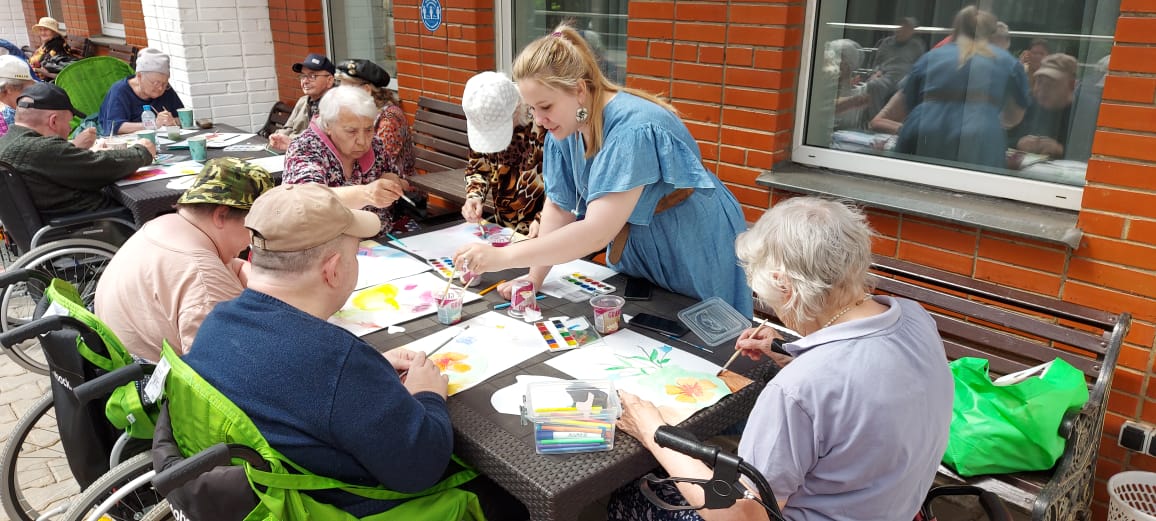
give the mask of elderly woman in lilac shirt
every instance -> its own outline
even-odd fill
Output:
[[[379,111],[372,98],[362,89],[350,86],[341,86],[331,90],[321,99],[318,116],[309,125],[308,129],[292,141],[287,151],[283,178],[285,184],[316,183],[330,186],[348,208],[372,210],[382,219],[382,234],[392,230],[391,208],[409,184],[398,174],[399,170],[384,150],[383,142],[375,134],[375,121]]]

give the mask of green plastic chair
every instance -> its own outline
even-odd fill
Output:
[[[77,61],[62,69],[55,81],[69,96],[74,107],[89,116],[96,115],[107,93],[113,84],[120,80],[133,75],[135,71],[129,64],[119,59],[107,56],[94,56]],[[71,128],[75,129],[81,122],[81,118],[73,117]]]

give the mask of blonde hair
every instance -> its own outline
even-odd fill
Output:
[[[961,68],[975,55],[990,57],[994,56],[988,44],[997,31],[997,18],[991,13],[980,9],[973,5],[965,7],[958,12],[953,21],[953,41],[959,49],[959,67]]]
[[[564,23],[556,28],[553,33],[533,41],[522,50],[514,61],[512,74],[514,81],[535,80],[550,88],[573,95],[578,92],[579,84],[583,84],[591,97],[591,106],[587,107],[589,111],[590,145],[586,151],[586,158],[590,159],[600,151],[604,137],[603,128],[602,100],[610,94],[621,91],[641,97],[677,114],[673,106],[656,96],[647,92],[618,85],[604,76],[597,60],[586,40],[571,26]]]

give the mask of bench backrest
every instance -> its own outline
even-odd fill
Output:
[[[901,260],[876,256],[873,267],[877,290],[924,303],[937,323],[949,359],[971,356],[989,359],[991,372],[1002,375],[1025,369],[1060,357],[1085,373],[1090,389],[1089,405],[1102,404],[1108,390],[1119,351],[1132,319],[1128,313],[1118,315],[1049,297],[1018,290]]]
[[[420,97],[413,130],[414,143],[419,146],[415,147],[415,164],[417,169],[429,173],[461,169],[467,167],[470,150],[466,130],[466,122],[464,112],[459,104]]]
[[[88,37],[76,35],[67,35],[66,40],[73,53],[76,57],[81,59],[90,57],[95,55],[96,53],[95,45]]]
[[[135,63],[139,49],[137,47],[125,44],[110,44],[108,55],[121,60],[129,64],[135,70]]]

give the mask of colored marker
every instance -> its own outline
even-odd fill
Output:
[[[705,347],[701,346],[671,335],[663,335],[669,339],[676,341],[688,346],[713,354],[712,350]]]
[[[590,438],[557,439],[541,440],[536,441],[541,445],[553,446],[560,445],[578,445],[601,444],[607,443],[605,439],[600,437],[594,437]]]
[[[601,436],[590,434],[592,433],[559,431],[554,432],[548,431],[537,433],[536,438],[539,442],[571,441],[576,443],[581,442],[583,443],[592,441],[597,442],[605,442],[606,440]]]
[[[512,304],[509,302],[505,302],[507,303],[502,303],[497,305],[492,308],[494,310],[499,310],[508,308]],[[545,296],[547,295],[541,294],[536,297],[536,300],[541,300],[547,297]]]
[[[404,242],[403,242],[399,239],[393,235],[389,233],[386,233],[386,236],[392,240],[396,242],[403,247],[407,247]]]

